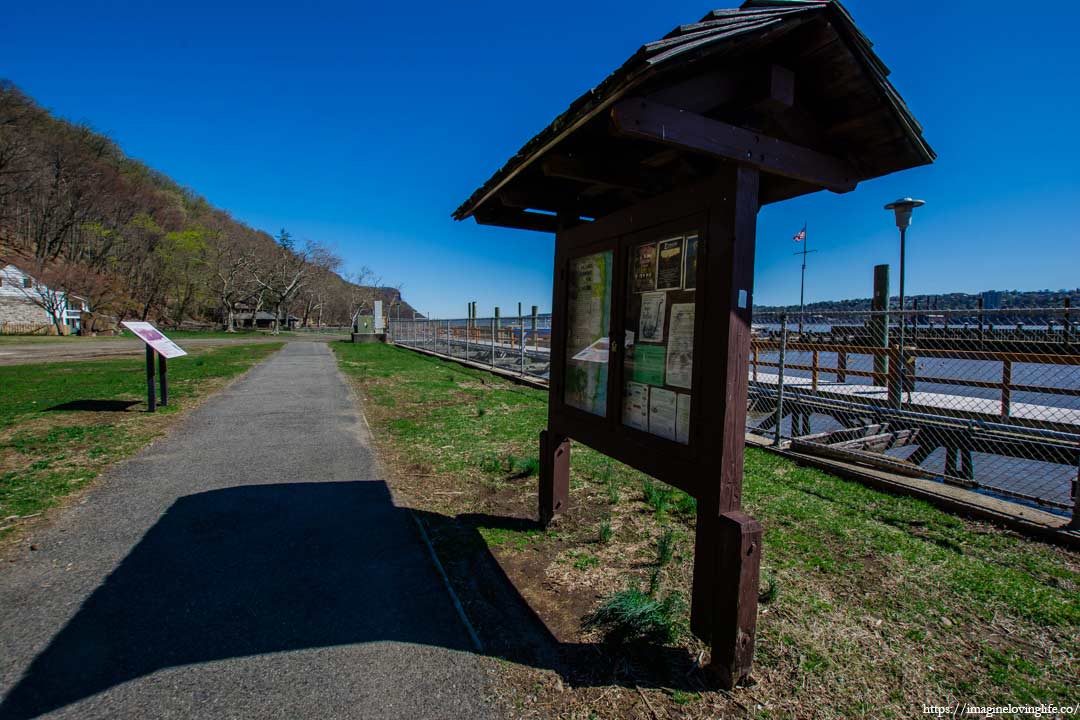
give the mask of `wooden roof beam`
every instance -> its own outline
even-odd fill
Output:
[[[626,204],[618,191],[602,187],[594,187],[580,193],[541,186],[510,188],[500,191],[498,197],[505,207],[526,210],[538,210],[559,213],[567,213],[575,216],[600,217]]]
[[[673,106],[696,113],[704,113],[722,106],[733,104],[771,113],[783,112],[794,104],[794,72],[775,63],[747,71],[743,70],[721,69],[694,76],[646,95],[647,99],[655,103]]]
[[[793,179],[841,193],[854,190],[860,177],[849,163],[829,155],[701,115],[639,98],[628,98],[616,103],[611,110],[612,124],[619,135],[658,143],[747,165],[763,172]]]
[[[573,180],[587,184],[634,191],[645,194],[654,194],[657,190],[657,183],[649,178],[639,168],[627,165],[621,166],[612,163],[562,155],[552,155],[542,162],[542,171],[546,176]]]
[[[555,233],[558,228],[558,218],[554,215],[529,211],[521,208],[511,208],[501,205],[488,204],[474,212],[474,218],[478,224],[490,225],[543,232]]]

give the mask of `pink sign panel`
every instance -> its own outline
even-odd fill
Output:
[[[169,359],[186,355],[187,353],[148,322],[130,321],[123,321],[122,325],[130,330],[162,356]]]

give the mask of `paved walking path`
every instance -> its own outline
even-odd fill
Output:
[[[46,716],[81,718],[481,718],[497,714],[485,701],[485,673],[407,511],[395,508],[384,483],[379,480],[367,433],[326,344],[294,342],[192,414],[167,437],[105,475],[87,497],[7,554],[0,567],[0,720]]]

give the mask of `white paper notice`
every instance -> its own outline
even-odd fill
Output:
[[[648,431],[648,408],[649,386],[644,384],[629,382],[625,384],[623,411],[623,421],[625,425],[644,431]]]
[[[680,393],[677,396],[676,423],[676,441],[682,444],[689,444],[690,414],[691,395]]]
[[[649,394],[649,433],[674,440],[676,436],[677,401],[675,392],[653,387]]]
[[[666,292],[650,292],[642,293],[639,328],[640,342],[663,342],[665,322]]]
[[[694,342],[695,307],[693,303],[672,305],[670,326],[666,354],[666,381],[668,385],[691,389]]]

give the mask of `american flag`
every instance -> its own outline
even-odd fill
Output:
[[[793,241],[798,242],[806,240],[806,227],[804,224],[804,228],[797,233],[793,236]]]

